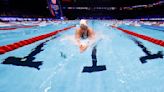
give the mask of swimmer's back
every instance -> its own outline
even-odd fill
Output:
[[[81,31],[83,30],[81,28],[77,28],[76,31],[76,36],[78,36],[78,38],[82,38],[82,40],[84,36],[84,40],[85,39],[90,37],[94,34],[92,28],[88,28],[86,31],[86,33]]]

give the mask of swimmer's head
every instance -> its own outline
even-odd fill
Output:
[[[87,22],[88,21],[83,19],[81,20],[80,21],[80,27],[81,29],[86,30],[88,27]]]

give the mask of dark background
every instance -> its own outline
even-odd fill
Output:
[[[112,18],[122,19],[129,18],[149,17],[164,17],[164,6],[162,5],[159,6],[151,8],[146,8],[131,10],[68,10],[64,9],[63,12],[64,16],[65,16],[70,19],[75,19],[78,17],[99,17],[108,16]],[[0,0],[0,16],[13,16],[32,17],[53,17],[50,13],[49,8],[48,10],[47,0]],[[86,7],[94,7],[98,6],[107,7],[115,7],[119,8],[120,7],[127,6],[140,5],[153,3],[158,1],[160,0],[62,0],[61,3],[63,7],[75,7],[79,6]]]
[[[47,7],[47,0],[0,0],[0,15],[3,16],[16,16],[31,17],[51,17],[51,15]]]
[[[159,1],[160,0],[62,0],[64,5],[75,6],[113,6],[117,7],[124,6],[129,6],[143,4],[147,4]]]

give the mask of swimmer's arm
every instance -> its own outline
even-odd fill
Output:
[[[80,45],[80,33],[79,29],[77,29],[75,35],[75,39],[77,40],[77,44]]]
[[[95,39],[95,34],[92,28],[89,28],[89,39],[91,40]]]
[[[95,35],[94,31],[90,28],[89,29],[89,40],[90,40],[88,44],[88,45],[92,45],[95,41]]]

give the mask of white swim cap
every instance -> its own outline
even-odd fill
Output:
[[[84,25],[87,26],[87,20],[83,19],[80,20],[80,25]]]

